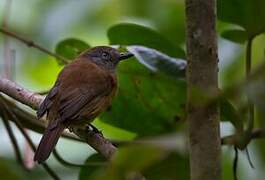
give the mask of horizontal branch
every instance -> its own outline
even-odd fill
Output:
[[[7,100],[6,98],[2,97],[2,99],[6,101],[6,103],[11,110],[12,108],[12,111],[18,119],[18,120],[23,126],[24,127],[38,133],[43,133],[45,129],[46,125],[44,121],[42,120],[37,121],[35,116],[31,113],[27,112],[29,111],[24,110],[16,104],[12,103],[12,102]],[[84,140],[82,140],[79,138],[74,134],[66,132],[65,132],[61,135],[66,138],[77,141],[84,142]],[[2,108],[0,103],[0,109]],[[13,119],[10,120],[13,121]]]
[[[0,92],[2,92],[7,95],[24,104],[36,110],[44,99],[44,97],[36,93],[34,93],[5,78],[0,78]],[[115,146],[111,144],[111,142],[106,139],[100,134],[88,129],[89,128],[77,128],[79,129],[74,129],[74,133],[84,141],[88,144],[105,157],[105,158],[110,159],[115,152],[116,152],[116,148]],[[38,122],[37,120],[36,118],[36,122]],[[41,123],[36,123],[39,124]]]
[[[26,105],[30,107],[35,110],[36,110],[44,99],[44,97],[28,90],[9,80],[5,78],[0,78],[0,91],[18,101],[21,103]]]

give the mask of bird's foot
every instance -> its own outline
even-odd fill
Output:
[[[94,133],[103,135],[102,132],[103,131],[98,130],[94,125],[91,124],[87,125],[87,129],[91,131],[91,128]]]
[[[71,133],[74,132],[74,128],[72,127],[68,127],[68,129]]]

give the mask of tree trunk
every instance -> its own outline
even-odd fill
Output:
[[[191,180],[221,180],[221,145],[219,123],[219,112],[217,103],[209,105],[204,104],[207,101],[206,96],[212,95],[217,93],[218,89],[218,64],[217,45],[215,25],[215,0],[186,0],[187,44],[187,52],[188,66],[187,71],[188,97],[187,108],[189,127],[190,164],[191,174]],[[198,92],[202,92],[205,96],[200,96],[198,102]]]

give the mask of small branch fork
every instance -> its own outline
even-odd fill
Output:
[[[44,99],[44,97],[38,94],[32,92],[23,88],[17,84],[9,80],[4,78],[0,78],[0,92],[2,92],[7,95],[24,104],[36,110],[41,103]],[[74,129],[73,132],[78,136],[101,154],[107,159],[110,159],[115,152],[116,151],[116,147],[115,146],[111,144],[111,142],[106,139],[100,134],[88,129],[89,128],[85,128],[83,129]]]
[[[0,112],[2,113],[6,113],[6,118],[9,118],[5,120],[13,119],[13,121],[22,134],[29,144],[32,150],[35,151],[36,149],[36,148],[31,139],[28,135],[24,129],[23,125],[19,122],[17,118],[12,112],[9,108],[7,104],[2,96],[0,96],[1,102],[1,104],[0,105],[4,107],[1,107],[1,110],[5,112]],[[50,176],[57,180],[59,178],[53,170],[45,163],[42,164],[42,165],[44,169],[48,172]],[[16,142],[16,139],[15,140]]]

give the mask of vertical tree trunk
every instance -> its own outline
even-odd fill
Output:
[[[200,99],[200,103],[198,103],[198,96],[194,101],[194,92],[201,92],[207,95],[215,94],[218,90],[218,64],[217,45],[215,25],[215,0],[186,0],[187,43],[188,63],[187,73],[188,93],[188,100],[187,107],[189,127],[190,149],[190,158],[191,180],[221,180],[221,145],[219,125],[219,112],[217,102],[216,104],[206,105],[202,103],[207,100],[202,96]]]

